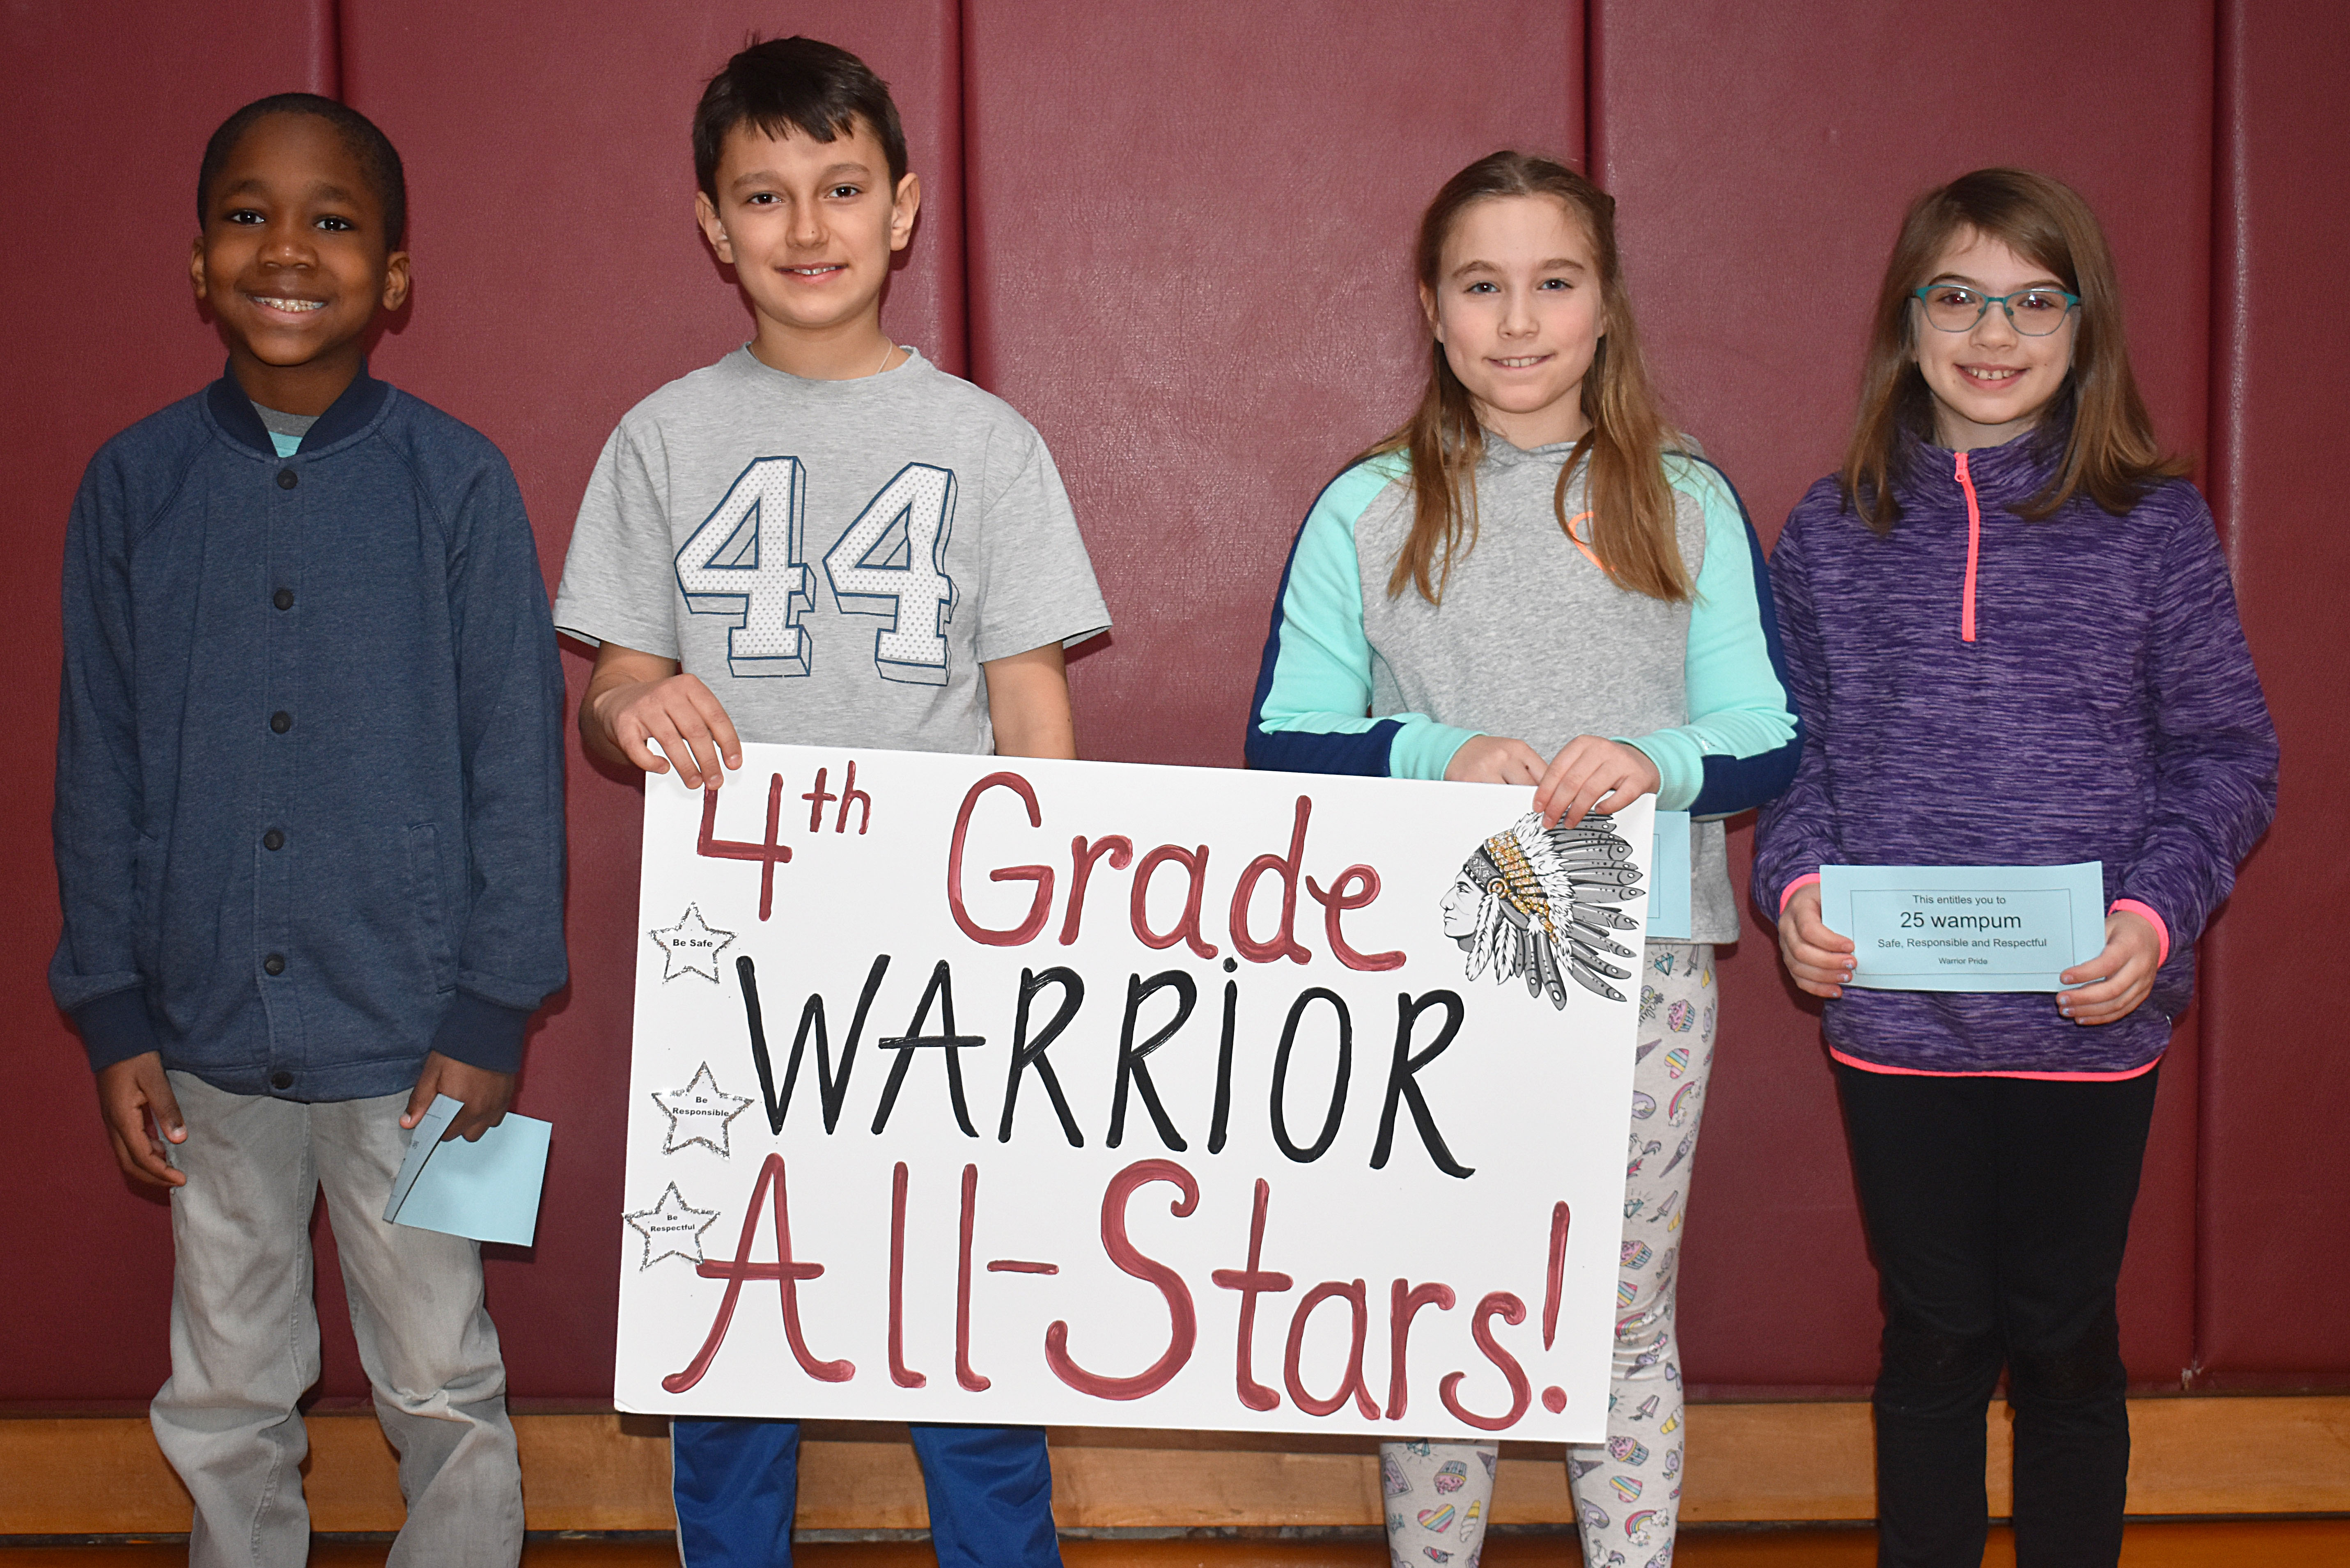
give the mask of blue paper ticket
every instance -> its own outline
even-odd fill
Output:
[[[1822,867],[1821,888],[1823,922],[1856,943],[1854,986],[1894,990],[1974,992],[2054,992],[2064,989],[2058,975],[2102,950],[2106,938],[2101,861],[2053,867]]]
[[[550,1123],[510,1112],[476,1141],[440,1141],[463,1104],[451,1096],[439,1095],[411,1133],[410,1146],[393,1182],[383,1218],[387,1221],[488,1241],[529,1246],[533,1241],[551,1134]]]
[[[1690,902],[1691,880],[1691,826],[1689,813],[1659,810],[1654,814],[1654,845],[1649,884],[1652,894],[1644,928],[1647,939],[1684,941],[1690,939],[1692,923]]]

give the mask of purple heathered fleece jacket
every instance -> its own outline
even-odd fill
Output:
[[[1824,1009],[1829,1044],[1857,1064],[1939,1073],[2125,1075],[2158,1058],[2192,990],[2195,943],[2275,809],[2278,742],[2243,636],[2226,565],[2204,500],[2185,480],[2162,483],[2123,518],[2082,497],[2036,524],[2014,514],[2046,482],[2062,431],[1962,454],[1918,442],[1896,493],[1904,510],[1888,538],[1877,535],[1824,478],[1794,509],[1770,560],[1792,692],[1808,738],[1793,785],[1761,814],[1752,879],[1755,900],[1774,918],[1790,886],[1825,865],[2048,865],[2102,860],[2106,900],[2140,900],[2167,923],[2170,948],[2147,1001],[2120,1022],[2088,1029],[2063,1020],[2047,993],[1949,993],[1850,989]],[[1971,564],[1964,469],[1980,505],[1980,535]],[[1961,638],[1970,577],[1974,639]]]

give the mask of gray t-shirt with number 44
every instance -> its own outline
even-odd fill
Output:
[[[710,686],[746,741],[984,753],[993,750],[982,663],[1054,643],[1072,644],[1107,628],[1109,618],[1057,471],[1039,434],[1003,400],[913,355],[897,369],[856,380],[809,380],[772,369],[743,348],[661,388],[626,414],[602,451],[580,508],[554,611],[558,629],[674,659]]]

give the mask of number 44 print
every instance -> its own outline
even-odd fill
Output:
[[[691,613],[732,617],[727,661],[736,678],[807,676],[812,668],[813,642],[800,618],[815,605],[805,552],[805,470],[797,458],[778,455],[752,462],[675,556],[676,576]],[[887,624],[875,635],[874,661],[879,677],[892,681],[939,686],[948,682],[949,657],[944,628],[953,611],[957,588],[942,568],[954,506],[955,479],[951,471],[916,462],[904,467],[874,495],[821,559],[839,613],[877,617]]]

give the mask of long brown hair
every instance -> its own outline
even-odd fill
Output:
[[[1560,527],[1573,536],[1564,504],[1571,477],[1587,463],[1592,552],[1619,587],[1667,601],[1686,601],[1693,589],[1676,539],[1675,502],[1660,460],[1669,437],[1645,369],[1628,295],[1622,283],[1614,225],[1615,200],[1585,177],[1551,159],[1504,150],[1481,159],[1450,178],[1426,210],[1418,233],[1414,270],[1422,287],[1433,291],[1440,281],[1443,247],[1461,213],[1474,202],[1496,198],[1545,196],[1561,202],[1589,235],[1601,283],[1605,328],[1579,395],[1589,427],[1561,470],[1553,499]],[[1454,560],[1473,549],[1477,530],[1475,472],[1485,448],[1471,394],[1450,367],[1444,347],[1430,336],[1429,376],[1419,405],[1409,421],[1362,456],[1408,453],[1414,496],[1414,522],[1391,571],[1387,592],[1393,598],[1411,585],[1431,604],[1440,603]]]
[[[2163,453],[2135,379],[2126,350],[2117,280],[2111,254],[2096,217],[2077,192],[2054,179],[2013,168],[1977,170],[1921,196],[1909,208],[1883,276],[1864,366],[1858,415],[1840,479],[1845,499],[1880,535],[1890,533],[1901,512],[1893,492],[1904,476],[1905,435],[1930,441],[1934,432],[1932,395],[1916,364],[1912,290],[1931,281],[1928,269],[1968,233],[1993,239],[2046,271],[2079,297],[2071,368],[2033,435],[2067,429],[2062,458],[2046,485],[2016,513],[2029,521],[2045,519],[2084,492],[2110,514],[2128,513],[2154,483],[2188,472],[2189,462]]]

